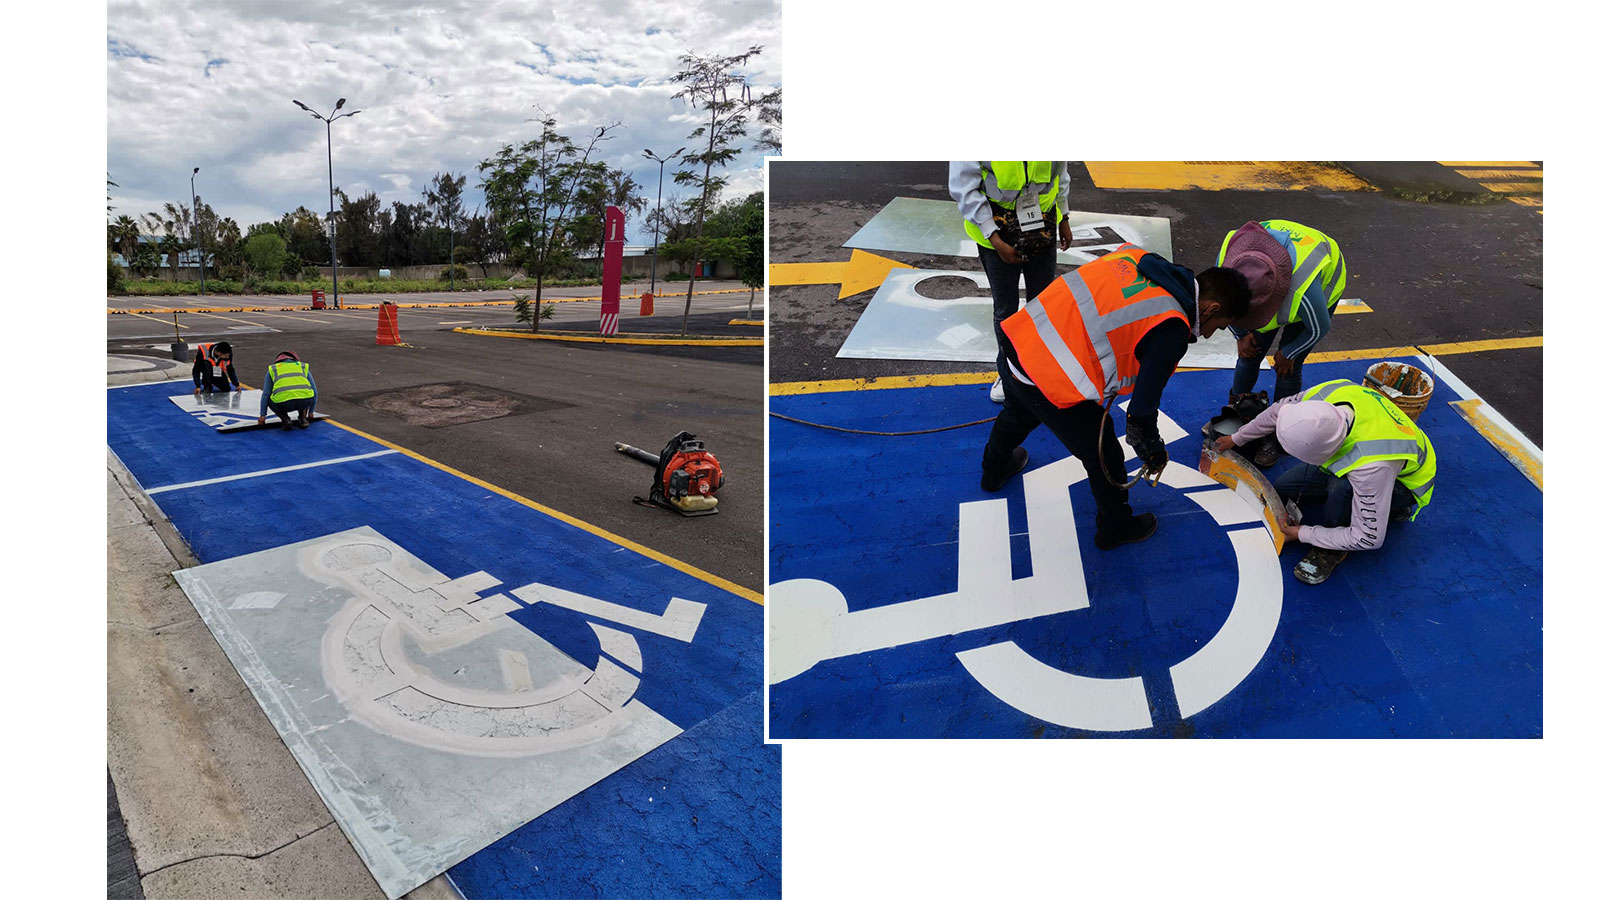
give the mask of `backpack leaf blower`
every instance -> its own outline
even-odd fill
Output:
[[[618,441],[614,446],[617,451],[655,466],[655,471],[648,498],[635,497],[633,502],[647,506],[670,509],[684,516],[699,516],[717,514],[718,501],[715,495],[725,481],[720,463],[692,433],[681,432],[669,440],[659,456]]]

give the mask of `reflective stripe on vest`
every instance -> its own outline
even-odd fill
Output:
[[[1431,500],[1437,469],[1431,442],[1419,426],[1382,394],[1345,380],[1335,380],[1318,385],[1307,391],[1302,399],[1348,404],[1354,412],[1354,420],[1344,440],[1329,460],[1321,464],[1321,468],[1341,477],[1359,466],[1383,460],[1401,460],[1403,465],[1397,479],[1416,497],[1417,505],[1412,520]]]
[[[1054,209],[1059,192],[1059,173],[1054,171],[1052,161],[1019,162],[1015,161],[980,161],[983,191],[987,199],[1006,209],[1014,209],[1016,202],[1030,183],[1048,186],[1040,195],[1041,211]],[[993,249],[992,244],[974,222],[963,220],[967,234],[979,245]]]
[[[1147,251],[1125,244],[1119,250],[1076,269],[1056,281],[1001,324],[1016,351],[1019,366],[1049,400],[1062,408],[1086,401],[1102,402],[1117,394],[1131,392],[1139,367],[1133,350],[1149,329],[1171,317],[1189,321],[1177,299],[1137,274],[1137,263]]]
[[[281,403],[293,400],[313,397],[315,392],[310,385],[308,364],[286,360],[272,364],[269,368],[273,381],[273,388],[269,399],[269,403]]]
[[[210,369],[212,377],[220,379],[225,377],[225,365],[217,356],[213,355],[212,350],[216,345],[215,343],[205,343],[197,346],[200,358]]]
[[[1328,307],[1332,309],[1342,294],[1346,280],[1345,263],[1337,243],[1320,231],[1286,220],[1267,220],[1257,223],[1288,249],[1293,265],[1289,288],[1279,309],[1270,321],[1259,330],[1267,331],[1301,319],[1299,306],[1307,290],[1320,277]],[[1230,231],[1225,237],[1216,265],[1223,265],[1228,246],[1237,231]]]

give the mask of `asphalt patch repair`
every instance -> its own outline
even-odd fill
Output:
[[[541,412],[567,408],[572,404],[540,397],[513,393],[470,383],[447,382],[374,392],[348,398],[364,407],[399,419],[408,424],[432,428],[439,428],[534,412]]]

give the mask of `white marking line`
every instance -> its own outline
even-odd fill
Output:
[[[376,452],[292,466],[276,468],[211,479],[152,488],[147,490],[146,494],[154,494],[183,489],[275,474],[373,458],[399,452],[390,448]]]
[[[665,611],[658,615],[535,582],[512,590],[512,594],[530,606],[543,602],[640,630],[646,631],[685,642],[691,642],[703,615],[706,604],[674,597],[670,599]]]

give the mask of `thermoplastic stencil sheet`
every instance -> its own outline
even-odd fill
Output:
[[[977,258],[977,246],[966,233],[962,218],[954,201],[896,197],[842,245],[851,248]],[[1103,214],[1073,209],[1068,206],[1073,239],[1072,249],[1065,251],[1057,250],[1057,265],[1081,265],[1115,250],[1125,241],[1172,260],[1170,222],[1166,218]]]

